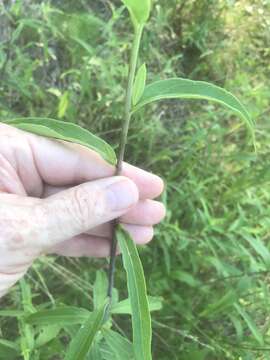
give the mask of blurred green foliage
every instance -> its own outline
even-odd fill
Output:
[[[270,356],[270,293],[269,282],[270,260],[270,137],[269,133],[270,93],[270,5],[268,0],[154,0],[153,13],[142,42],[142,56],[149,65],[149,81],[176,75],[193,79],[212,81],[235,93],[248,107],[257,124],[256,134],[258,153],[254,154],[248,135],[235,117],[220,107],[206,103],[170,101],[154,105],[140,112],[132,123],[126,160],[163,176],[166,181],[166,190],[162,197],[168,208],[167,219],[157,228],[155,240],[147,247],[140,249],[144,265],[150,295],[164,297],[163,309],[153,314],[154,337],[153,342],[153,358],[160,360],[210,360],[237,359],[241,360],[266,359]],[[100,1],[68,0],[57,1],[8,0],[0,2],[0,118],[19,116],[46,116],[78,123],[87,127],[113,144],[117,144],[123,111],[124,89],[130,45],[129,24],[120,1]],[[37,262],[27,276],[24,284],[13,288],[9,296],[2,299],[1,306],[6,309],[46,308],[56,303],[91,307],[95,270],[108,268],[106,260],[84,259],[78,260],[48,257]],[[38,359],[62,359],[67,343],[67,336],[72,337],[77,328],[63,334],[55,327],[31,327],[11,317],[0,317],[0,337],[22,348],[24,359]],[[115,317],[115,326],[130,335],[130,318]],[[126,288],[124,273],[119,269],[116,284],[122,299]]]

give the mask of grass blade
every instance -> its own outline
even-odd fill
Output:
[[[262,347],[264,345],[264,341],[263,336],[256,325],[253,320],[249,315],[242,307],[237,304],[235,304],[235,308],[245,321],[247,325],[254,337]]]

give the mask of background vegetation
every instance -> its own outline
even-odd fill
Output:
[[[140,250],[148,284],[149,294],[163,298],[163,310],[153,313],[153,358],[160,360],[176,360],[270,359],[270,289],[269,282],[270,260],[270,137],[269,133],[270,67],[270,5],[268,0],[154,0],[154,10],[143,39],[142,54],[150,66],[149,80],[175,76],[211,81],[226,88],[239,96],[248,107],[257,124],[256,130],[258,153],[254,154],[246,131],[235,117],[221,107],[206,103],[171,101],[154,105],[140,112],[132,123],[127,156],[130,162],[161,175],[167,184],[163,199],[168,208],[168,216],[156,232],[155,240],[148,246]],[[123,111],[124,89],[130,45],[129,24],[119,1],[50,0],[38,1],[7,0],[0,2],[0,118],[19,116],[45,116],[75,122],[87,127],[113,144],[117,144]],[[15,287],[1,302],[1,308],[30,310],[50,307],[55,304],[77,305],[91,308],[95,270],[108,268],[106,260],[84,259],[79,260],[47,257],[37,262],[22,283]],[[2,316],[0,320],[0,335],[2,339],[14,341],[21,347],[24,359],[62,359],[70,334],[60,332],[56,327],[33,328],[14,318]],[[130,335],[130,317],[115,317],[115,326]],[[119,269],[116,283],[121,299],[126,295],[125,273]]]

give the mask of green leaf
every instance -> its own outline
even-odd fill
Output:
[[[139,101],[140,100],[145,88],[147,72],[147,69],[145,63],[138,69],[137,75],[136,75],[133,87],[133,105],[135,106]]]
[[[112,306],[111,311],[111,313],[116,314],[132,314],[131,304],[130,299],[125,299]],[[150,312],[155,311],[161,310],[162,308],[162,298],[158,297],[154,297],[148,296],[149,310]]]
[[[58,116],[59,118],[63,118],[65,116],[69,103],[69,93],[66,91],[60,98],[59,104],[58,107]]]
[[[117,236],[122,253],[124,266],[127,274],[127,281],[129,296],[131,300],[132,319],[134,351],[136,360],[151,360],[151,339],[152,335],[151,326],[151,320],[148,301],[147,297],[145,280],[142,265],[135,245],[128,233],[118,226],[117,231]]]
[[[18,318],[24,316],[25,314],[26,313],[22,310],[0,310],[0,317],[14,317]]]
[[[237,299],[235,291],[231,290],[229,290],[225,295],[221,297],[215,302],[209,304],[206,308],[200,315],[201,316],[206,317],[204,316],[209,316],[209,317],[217,313],[221,313],[224,312],[233,306],[233,305]]]
[[[116,163],[116,156],[114,150],[105,141],[89,132],[89,131],[75,124],[47,118],[32,118],[20,118],[3,121],[4,122],[15,127],[35,134],[51,138],[53,138],[79,144],[87,147],[95,151],[107,161],[114,166]]]
[[[101,304],[103,304],[107,296],[108,283],[108,279],[106,274],[104,271],[100,270],[96,272],[96,277],[93,288],[93,297],[94,309],[98,309],[99,308]]]
[[[195,279],[193,275],[187,272],[179,270],[174,270],[176,271],[171,272],[170,276],[171,274],[172,279],[177,280],[181,282],[185,283],[191,287],[196,287],[200,285],[200,282],[196,279]]]
[[[268,249],[260,239],[259,237],[252,236],[243,232],[242,234],[241,234],[243,238],[247,240],[249,244],[253,247],[257,254],[264,260],[265,264],[269,267],[270,263],[270,253]]]
[[[125,338],[121,335],[118,333],[111,330],[105,330],[103,333],[106,342],[109,348],[112,352],[114,355],[116,360],[127,360],[127,359],[131,360],[134,358],[133,349],[132,345],[129,340]]]
[[[163,80],[155,82],[147,86],[146,87],[142,96],[138,104],[133,108],[133,113],[137,111],[144,106],[155,101],[166,99],[202,99],[214,101],[220,103],[230,109],[242,118],[253,135],[254,123],[245,107],[242,104],[236,97],[227,91],[215,85],[200,81],[195,81],[179,78],[173,78],[171,79]]]
[[[264,341],[263,337],[258,328],[251,317],[249,315],[242,307],[237,304],[235,304],[235,307],[240,315],[242,316],[251,332],[260,345],[262,346],[264,345]]]
[[[74,339],[72,340],[67,353],[64,360],[83,360],[88,354],[96,335],[101,328],[104,321],[106,311],[108,304],[107,299],[103,306],[102,306],[97,310],[92,313],[86,322],[82,325]]]
[[[35,342],[35,348],[38,348],[43,346],[47,344],[51,341],[55,339],[58,335],[61,330],[62,326],[61,324],[56,324],[58,325],[54,325],[46,326],[41,328]]]
[[[94,341],[92,345],[89,353],[87,357],[86,356],[86,360],[104,360],[104,359],[101,352],[101,346],[100,342],[96,341]]]
[[[55,325],[60,324],[64,325],[79,324],[83,324],[88,318],[91,313],[87,310],[82,308],[74,307],[61,307],[49,310],[45,310],[39,311],[26,317],[25,321],[29,324],[42,325],[40,326],[49,325]]]
[[[151,0],[122,0],[124,4],[125,4],[129,11],[132,19],[135,25],[140,24],[138,25],[144,24],[146,23],[149,17],[151,8]]]
[[[19,355],[18,347],[17,344],[14,343],[6,340],[0,339],[0,359],[4,359],[7,360],[12,359],[12,360],[18,357]]]

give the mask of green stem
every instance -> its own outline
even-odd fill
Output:
[[[128,134],[129,126],[131,118],[132,102],[133,86],[136,73],[140,44],[143,30],[143,25],[139,25],[135,30],[135,35],[133,43],[130,63],[129,70],[128,82],[127,86],[125,102],[125,115],[123,121],[120,143],[117,163],[115,175],[117,176],[121,174]],[[115,262],[117,245],[116,230],[117,220],[113,224],[113,237],[111,246],[110,257],[110,262],[108,278],[109,278],[108,292],[108,296],[111,303],[112,296],[112,292],[114,284]]]

